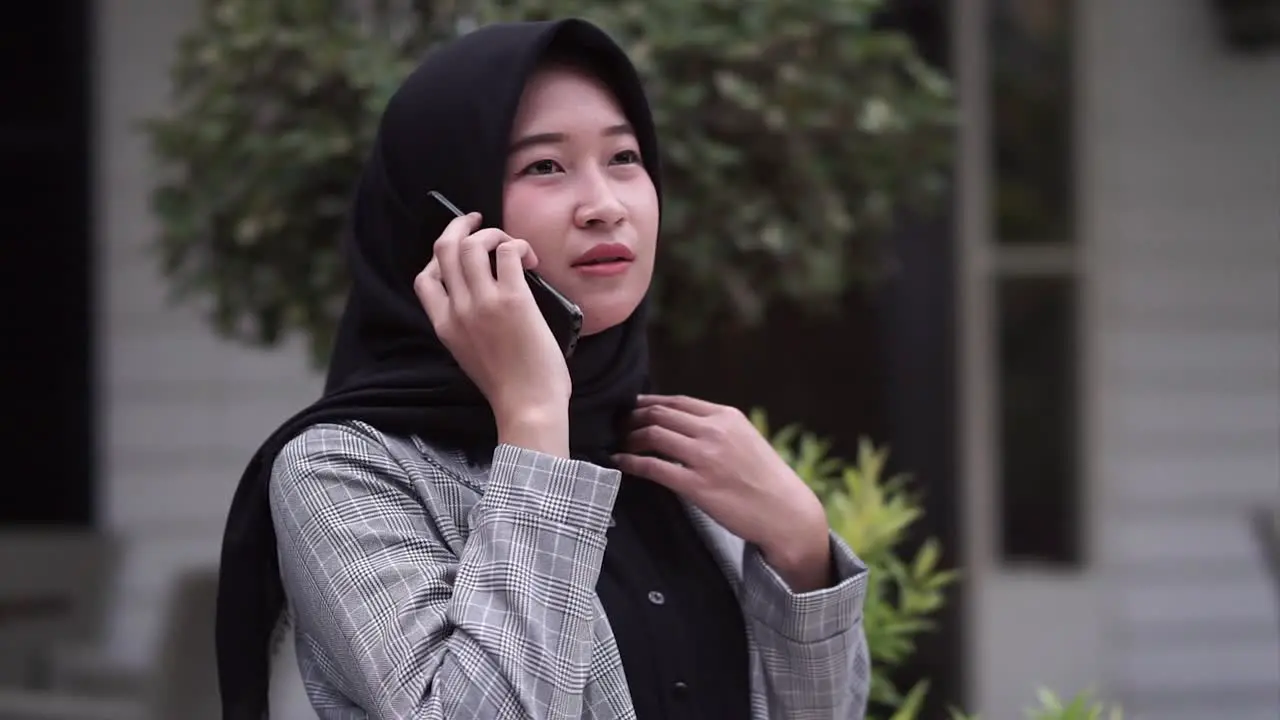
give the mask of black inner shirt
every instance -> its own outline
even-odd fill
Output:
[[[637,717],[641,720],[669,719],[750,718],[749,661],[745,626],[738,600],[710,549],[706,546],[676,495],[660,485],[639,478],[625,477],[618,495],[597,591],[616,638]]]

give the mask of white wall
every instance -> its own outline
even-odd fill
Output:
[[[312,398],[319,389],[319,380],[307,371],[300,350],[272,354],[249,351],[215,340],[201,319],[190,309],[173,309],[166,301],[166,290],[144,248],[155,228],[146,205],[152,178],[144,138],[135,130],[138,119],[163,107],[168,94],[168,70],[177,33],[194,18],[195,0],[107,0],[97,3],[96,68],[96,211],[98,220],[98,306],[102,505],[105,526],[127,542],[126,568],[116,589],[110,650],[125,661],[139,665],[149,660],[173,571],[190,563],[216,563],[223,519],[238,475],[258,443],[281,421]]]
[[[1082,19],[1082,192],[1091,294],[1091,458],[1094,477],[1095,547],[1104,577],[1105,671],[1108,685],[1142,717],[1164,720],[1215,718],[1275,720],[1280,714],[1280,601],[1246,525],[1246,512],[1256,502],[1280,502],[1280,56],[1254,60],[1230,55],[1218,43],[1205,0],[1090,0]]]
[[[1257,60],[1235,57],[1220,46],[1206,0],[1077,0],[1077,125],[1084,361],[1085,506],[1090,564],[1076,573],[995,564],[995,507],[990,298],[986,294],[990,157],[982,0],[958,0],[956,40],[965,121],[961,133],[961,198],[962,446],[965,450],[969,679],[974,707],[995,720],[1020,717],[1038,684],[1069,694],[1091,687],[1154,720],[1218,717],[1243,720],[1280,718],[1280,599],[1251,536],[1245,513],[1257,502],[1280,502],[1280,55]]]

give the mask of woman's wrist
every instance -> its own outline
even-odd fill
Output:
[[[760,546],[765,561],[781,575],[791,589],[799,594],[830,586],[832,572],[829,528],[823,506],[813,495],[810,501],[802,504],[803,509],[789,514],[790,519],[785,525],[786,531]]]
[[[495,413],[499,443],[566,458],[569,458],[569,426],[567,402],[562,405],[545,405],[516,408]]]

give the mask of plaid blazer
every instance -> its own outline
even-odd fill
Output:
[[[490,468],[479,468],[414,438],[391,437],[355,422],[312,426],[287,445],[274,463],[270,498],[299,671],[312,707],[323,719],[408,718],[497,720],[535,718],[616,720],[635,717],[616,643],[594,591],[620,472],[507,445],[496,447]],[[861,618],[867,570],[837,535],[831,538],[837,576],[834,587],[794,595],[753,546],[732,535],[694,507],[686,506],[740,598],[749,637],[752,720],[860,720],[864,714],[871,675]]]

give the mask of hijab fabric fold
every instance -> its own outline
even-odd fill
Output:
[[[604,32],[583,20],[568,20],[490,25],[461,37],[426,57],[390,100],[381,119],[378,134],[356,188],[345,244],[352,286],[341,320],[322,398],[284,422],[254,454],[240,479],[229,511],[222,544],[216,628],[217,662],[224,719],[259,720],[267,715],[271,638],[285,605],[267,493],[272,466],[282,447],[308,427],[322,422],[361,421],[392,435],[416,435],[433,444],[462,449],[478,459],[496,446],[496,426],[487,402],[440,342],[412,289],[413,279],[430,259],[433,242],[450,219],[426,194],[437,189],[465,211],[481,211],[486,226],[502,227],[503,183],[511,128],[527,78],[551,52],[596,73],[616,95],[636,134],[643,160],[660,192],[658,148],[652,119],[638,75],[623,51]],[[604,465],[619,443],[625,418],[648,383],[648,352],[645,334],[646,309],[644,302],[624,324],[582,339],[571,361],[570,442],[575,455]]]

